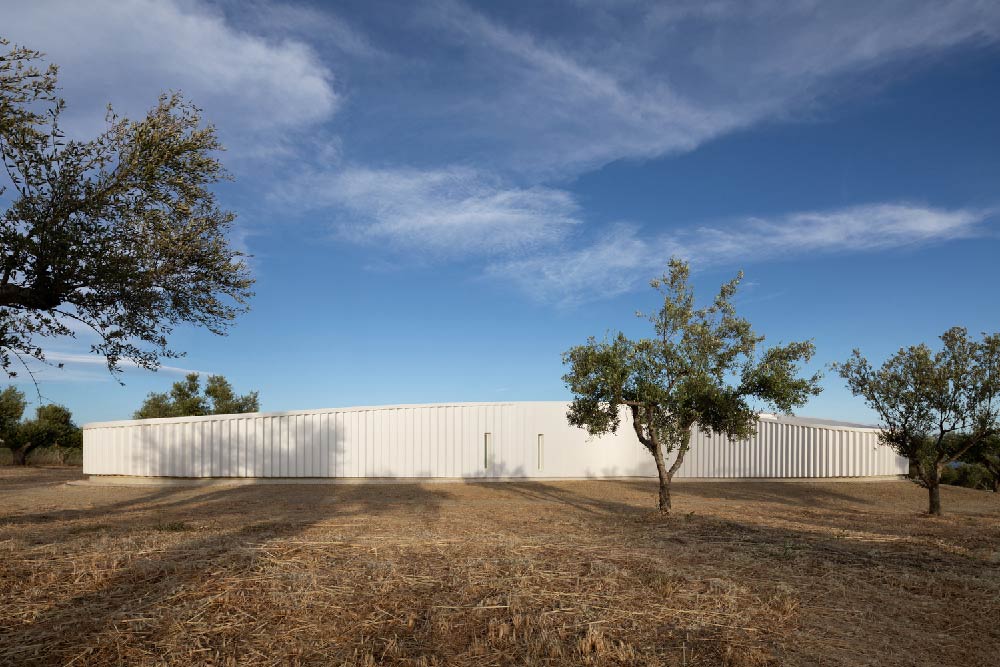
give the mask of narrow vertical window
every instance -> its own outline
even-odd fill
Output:
[[[538,434],[537,439],[537,468],[539,471],[543,470],[544,462],[544,434]]]
[[[484,433],[484,469],[489,469],[490,465],[490,461],[492,446],[492,438],[491,433]]]

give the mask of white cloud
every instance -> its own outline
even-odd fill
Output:
[[[6,381],[16,384],[25,384],[30,385],[37,381],[42,384],[57,382],[104,382],[113,383],[117,381],[108,371],[104,357],[93,354],[45,350],[46,364],[29,357],[22,359],[31,372],[19,364],[11,367],[18,375]],[[157,372],[169,375],[185,375],[190,373],[209,374],[209,372],[168,365],[161,365]],[[122,359],[120,365],[126,374],[140,372],[139,366],[130,360]],[[143,368],[141,373],[149,375]]]
[[[470,53],[466,60],[482,77],[471,98],[465,100],[469,115],[459,120],[469,134],[498,137],[500,145],[495,154],[503,166],[533,173],[535,177],[575,174],[623,157],[653,157],[667,152],[691,150],[707,139],[745,123],[749,112],[733,107],[709,108],[679,95],[665,78],[651,77],[633,85],[618,78],[604,62],[584,63],[568,51],[540,41],[528,33],[515,31],[461,5],[448,5],[441,16],[446,26],[463,36]]]
[[[797,213],[771,218],[748,218],[717,226],[705,226],[671,234],[641,236],[638,227],[618,225],[610,233],[583,247],[494,263],[487,270],[488,275],[512,282],[535,299],[570,304],[610,297],[626,292],[663,271],[667,260],[673,255],[688,259],[697,269],[721,264],[734,265],[772,259],[794,259],[813,253],[862,252],[893,249],[971,237],[982,233],[993,212],[960,209],[948,210],[903,203],[882,203],[826,211]]]
[[[535,22],[536,13],[483,10],[444,0],[383,20],[358,21],[383,32],[378,45],[335,14],[314,5],[232,0],[99,0],[76,2],[0,0],[3,35],[43,51],[62,66],[61,79],[77,127],[101,118],[106,100],[130,114],[142,113],[164,89],[179,88],[203,108],[237,154],[286,157],[310,165],[290,183],[287,166],[263,162],[273,201],[330,216],[341,238],[426,258],[492,257],[491,275],[505,275],[545,299],[585,284],[620,293],[658,269],[674,252],[708,263],[742,259],[749,245],[757,258],[796,252],[886,248],[969,233],[978,214],[896,204],[743,221],[663,235],[618,225],[587,247],[571,245],[584,233],[579,202],[559,182],[614,161],[689,151],[714,138],[758,123],[807,113],[871,69],[939,54],[957,46],[995,43],[1000,37],[1000,3],[975,1],[858,1],[686,0],[670,3],[577,1],[558,21]],[[327,122],[342,104],[341,82],[327,66],[334,52],[369,63],[352,73],[350,134]]]
[[[447,108],[456,105],[466,113],[446,127],[464,137],[477,137],[487,147],[482,150],[506,169],[540,178],[575,175],[619,159],[644,158],[689,151],[718,136],[765,121],[812,113],[818,100],[845,85],[843,78],[902,60],[937,54],[958,45],[992,43],[1000,39],[1000,4],[972,0],[952,2],[754,2],[734,1],[699,3],[623,3],[568,9],[562,25],[548,25],[544,38],[525,21],[514,24],[456,2],[438,2],[426,17],[430,25],[450,32],[461,49],[462,72],[435,88],[433,101]]]
[[[219,0],[228,9],[227,16],[255,31],[291,35],[296,38],[309,37],[316,46],[359,58],[384,58],[388,55],[372,43],[366,35],[358,31],[341,17],[324,8],[264,0]]]
[[[316,171],[302,176],[292,185],[285,185],[274,197],[283,202],[296,203],[307,209],[326,209],[331,211],[341,237],[364,243],[388,244],[396,250],[438,257],[462,257],[470,254],[497,254],[532,249],[558,242],[577,222],[577,203],[567,191],[544,187],[514,188],[472,169],[457,167],[435,170],[382,169],[348,168],[332,171]]]
[[[864,205],[830,211],[796,213],[774,219],[750,218],[732,227],[702,227],[680,237],[688,255],[695,261],[711,263],[741,259],[767,258],[789,254],[800,254],[813,251],[871,251],[967,237],[978,232],[981,224],[989,215],[988,211],[947,210],[902,203]]]
[[[568,305],[617,295],[632,290],[640,278],[653,276],[644,274],[656,263],[655,253],[647,242],[637,236],[637,227],[622,224],[617,225],[590,245],[571,250],[563,250],[493,263],[486,270],[486,276],[512,283],[537,301],[555,301]]]
[[[102,127],[105,103],[110,102],[127,115],[140,115],[153,105],[161,91],[179,90],[205,110],[206,119],[217,124],[225,142],[236,152],[261,152],[270,141],[280,145],[280,133],[325,121],[336,109],[340,100],[332,85],[333,76],[304,41],[291,38],[272,39],[233,28],[222,13],[201,2],[190,0],[94,0],[86,2],[62,2],[43,0],[28,2],[0,1],[1,33],[10,40],[45,52],[48,61],[60,65],[60,80],[68,105],[66,124],[71,133],[90,135]]]
[[[62,364],[66,367],[81,366],[98,366],[106,370],[107,363],[105,357],[93,354],[62,352],[52,351],[54,352],[46,352],[46,360],[51,363]],[[187,374],[191,373],[210,374],[204,371],[168,365],[160,365],[157,371],[172,374]],[[140,368],[135,362],[122,358],[119,362],[123,369],[136,369]]]

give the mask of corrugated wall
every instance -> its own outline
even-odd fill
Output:
[[[84,426],[84,473],[92,475],[195,477],[344,477],[492,478],[513,477],[574,478],[656,475],[651,456],[639,445],[626,418],[618,435],[590,439],[583,430],[567,425],[565,403],[527,403],[459,404],[396,406],[98,423]],[[876,430],[808,424],[792,419],[761,418],[756,438],[739,443],[696,431],[678,477],[836,477],[906,474],[906,461],[878,443]]]

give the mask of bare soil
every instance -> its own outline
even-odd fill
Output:
[[[66,485],[80,469],[1,468],[0,475],[0,651],[1,665],[804,665],[960,665],[964,667],[996,665],[1000,651],[1000,495],[943,487],[944,518],[923,515],[927,493],[908,482],[676,483],[673,515],[664,519],[654,512],[655,485],[646,481],[540,482],[536,483],[165,487],[94,487]]]

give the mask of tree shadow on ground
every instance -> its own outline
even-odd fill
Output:
[[[602,517],[612,514],[635,516],[648,513],[649,509],[623,502],[601,498],[597,498],[573,492],[563,487],[537,481],[516,482],[509,482],[481,484],[493,491],[518,495],[525,499],[546,502],[558,503],[580,511],[588,515]]]
[[[47,509],[43,511],[14,514],[0,520],[0,526],[20,526],[28,528],[35,524],[49,524],[102,519],[108,528],[120,523],[124,529],[131,529],[135,521],[146,515],[158,523],[179,520],[189,514],[193,507],[204,504],[207,516],[246,520],[254,511],[272,511],[271,493],[262,494],[257,491],[262,488],[275,492],[284,501],[278,509],[291,518],[302,512],[307,514],[313,511],[312,502],[333,506],[342,514],[342,506],[359,504],[358,514],[377,515],[414,503],[421,506],[434,499],[431,509],[436,510],[439,499],[447,495],[412,484],[385,485],[384,493],[372,494],[363,492],[367,485],[355,484],[272,484],[263,479],[255,483],[154,487],[150,492],[142,487],[107,487],[134,493],[147,492],[105,504],[87,508],[61,509]]]
[[[0,493],[29,488],[41,488],[61,485],[69,481],[82,479],[82,468],[74,466],[3,466],[0,470]],[[44,476],[44,479],[39,479],[40,474]]]
[[[529,481],[476,485],[477,493],[509,499],[511,513],[523,513],[524,521],[515,527],[518,542],[565,552],[568,560],[591,559],[594,563],[617,559],[626,568],[651,573],[651,581],[671,581],[724,607],[728,590],[768,605],[771,600],[789,599],[793,608],[800,604],[815,611],[792,612],[802,625],[803,634],[774,648],[792,664],[814,664],[827,642],[849,647],[837,654],[864,661],[869,651],[912,651],[923,646],[925,628],[949,629],[947,607],[964,590],[966,603],[991,608],[991,591],[997,591],[995,545],[1000,543],[1000,512],[975,532],[985,536],[974,550],[961,542],[971,531],[951,531],[946,523],[934,527],[931,537],[919,535],[913,540],[887,538],[894,532],[907,537],[921,525],[921,519],[881,510],[876,496],[858,497],[852,487],[810,489],[808,483],[794,488],[755,489],[714,483],[701,485],[705,497],[690,492],[690,482],[675,486],[676,513],[664,518],[654,510],[656,481],[547,482]],[[887,607],[900,616],[896,626],[918,628],[887,648],[876,618]],[[950,657],[959,661],[980,653],[970,642],[968,650],[935,646],[925,651],[925,664],[946,664]],[[953,637],[990,637],[994,631],[988,620],[966,621]],[[841,529],[842,518],[848,524],[859,513],[868,522],[852,535]],[[722,612],[715,620],[727,623]],[[695,512],[686,511],[685,498]],[[891,597],[891,605],[880,603]]]
[[[376,494],[363,485],[245,485],[211,489],[169,488],[107,506],[74,511],[62,521],[45,522],[38,513],[18,527],[37,545],[58,545],[61,552],[71,547],[71,540],[96,522],[99,530],[109,532],[107,539],[135,540],[136,549],[125,555],[127,562],[105,578],[96,575],[97,585],[48,603],[23,624],[10,624],[0,629],[0,664],[33,665],[64,664],[76,658],[86,662],[113,662],[107,652],[115,649],[101,643],[120,626],[128,627],[131,619],[148,619],[172,599],[225,574],[251,573],[260,565],[263,545],[292,541],[318,523],[352,518],[375,521],[387,513],[409,512],[417,520],[430,521],[437,516],[448,492],[403,484]],[[80,646],[79,636],[94,637],[97,644]],[[19,575],[30,579],[29,563]],[[208,522],[213,530],[200,530]],[[61,631],[72,626],[72,634]],[[156,646],[146,647],[154,655]]]
[[[58,508],[46,509],[42,511],[13,514],[0,520],[0,525],[22,526],[59,521],[84,521],[111,515],[116,515],[133,510],[144,512],[168,510],[172,507],[187,507],[200,491],[183,487],[155,487],[150,491],[141,487],[108,487],[138,494],[118,501],[87,508],[62,509]]]
[[[788,512],[805,523],[816,526],[816,530],[785,525],[771,525],[733,518],[705,514],[703,505],[698,512],[685,513],[682,505],[669,516],[662,517],[652,507],[582,494],[566,486],[540,482],[483,485],[492,491],[517,495],[528,499],[559,503],[580,510],[580,516],[591,523],[599,534],[620,534],[623,524],[633,523],[636,543],[659,549],[674,543],[730,544],[735,548],[751,547],[778,554],[811,553],[834,564],[874,565],[887,562],[913,571],[914,576],[921,576],[923,568],[943,563],[975,569],[992,562],[993,554],[972,555],[960,553],[962,545],[938,541],[915,544],[900,540],[885,540],[880,537],[906,537],[914,533],[914,526],[901,523],[897,515],[873,513],[874,524],[865,525],[871,537],[855,536],[848,540],[843,529],[851,517],[836,518],[851,509],[841,506],[822,517],[799,502],[797,515]],[[732,498],[749,502],[761,502],[753,492],[745,493],[731,488]],[[995,524],[983,537],[982,544],[990,543],[993,533],[1000,540],[1000,524]],[[656,490],[653,482],[639,487],[643,490]],[[795,504],[788,498],[782,498],[783,506]],[[707,497],[713,500],[718,497],[714,494]]]
[[[679,498],[685,496],[721,503],[746,503],[769,505],[768,514],[777,518],[840,531],[864,531],[876,536],[902,538],[917,535],[931,535],[950,521],[959,519],[996,520],[999,514],[967,509],[962,502],[964,489],[944,489],[946,510],[944,520],[926,515],[926,491],[909,480],[874,482],[843,482],[818,480],[814,483],[753,482],[749,483],[682,483],[677,488]],[[865,496],[876,490],[884,489],[887,484],[913,499],[888,505]],[[830,485],[838,485],[838,491],[831,490]],[[774,505],[784,509],[775,512]]]
[[[681,480],[676,480],[671,488],[673,496],[680,498],[689,495],[722,502],[733,501],[766,502],[787,505],[800,510],[803,506],[804,493],[808,493],[808,501],[811,506],[842,510],[848,509],[844,504],[866,506],[873,506],[871,501],[852,493],[847,489],[835,491],[828,488],[818,488],[813,482],[723,481],[702,482]],[[656,480],[608,480],[608,483],[643,492],[656,493],[657,485]],[[825,480],[817,479],[816,484]]]
[[[463,546],[486,532],[500,535],[483,557],[484,566],[524,558],[510,545],[557,550],[567,561],[551,563],[554,569],[582,567],[580,576],[596,576],[588,563],[612,557],[656,583],[680,571],[684,585],[701,587],[709,578],[742,583],[754,598],[766,600],[792,577],[810,578],[807,595],[816,595],[827,578],[854,583],[868,592],[864,602],[840,601],[851,614],[871,613],[878,595],[897,595],[917,610],[938,602],[938,592],[925,584],[942,572],[971,581],[992,566],[984,559],[946,551],[938,544],[881,543],[867,539],[842,539],[832,530],[757,523],[733,513],[733,504],[758,502],[760,512],[795,518],[813,510],[807,504],[738,498],[708,503],[678,484],[678,513],[665,519],[655,512],[655,482],[587,482],[522,482],[469,484],[475,493],[454,493],[445,485],[261,485],[196,488],[163,488],[78,511],[67,521],[39,520],[40,514],[17,526],[48,547],[19,554],[37,565],[39,577],[62,577],[59,592],[22,605],[30,613],[0,628],[0,665],[121,664],[131,661],[176,664],[193,655],[213,664],[238,664],[247,632],[274,632],[273,625],[258,631],[238,627],[277,618],[229,603],[223,615],[211,601],[217,596],[241,597],[241,587],[289,587],[286,597],[274,602],[291,610],[287,618],[292,625],[319,618],[352,638],[366,632],[385,632],[383,624],[364,625],[383,602],[360,566],[357,577],[341,582],[345,604],[358,604],[363,618],[353,624],[332,616],[326,606],[309,607],[314,584],[300,578],[350,562],[348,558],[372,558],[372,569],[411,556],[428,542],[440,541],[438,566],[419,565],[401,585],[408,590],[418,629],[411,630],[405,617],[392,629],[407,643],[406,660],[431,653],[448,627],[436,635],[418,623],[432,605],[465,603],[438,599],[423,574],[448,572],[450,563],[463,557]],[[44,558],[65,562],[74,553],[77,528],[96,523],[109,532],[108,545],[126,549],[119,564],[96,563],[111,573],[45,570]],[[289,644],[269,639],[265,649],[269,663],[327,664],[320,655],[284,655]],[[186,638],[198,622],[211,625],[211,633],[203,632],[193,654],[177,644],[164,647],[163,634]],[[428,522],[428,531],[411,532],[406,543],[395,541],[391,530],[402,523]],[[833,629],[841,640],[854,631],[871,642],[874,634],[856,624],[842,623]],[[345,542],[377,533],[359,557]],[[699,498],[696,514],[685,513],[684,500]],[[388,553],[369,557],[367,547],[386,544]],[[319,558],[310,569],[297,567],[297,558]],[[991,579],[976,583],[980,604]],[[984,633],[985,620],[962,631]],[[889,523],[899,516],[871,511]],[[272,603],[267,594],[257,594],[256,603]],[[467,533],[450,533],[453,522]],[[823,510],[833,517],[845,507]],[[561,513],[572,526],[558,526]],[[506,592],[489,590],[476,598]],[[522,515],[496,515],[506,509]],[[714,595],[706,584],[703,595]]]

